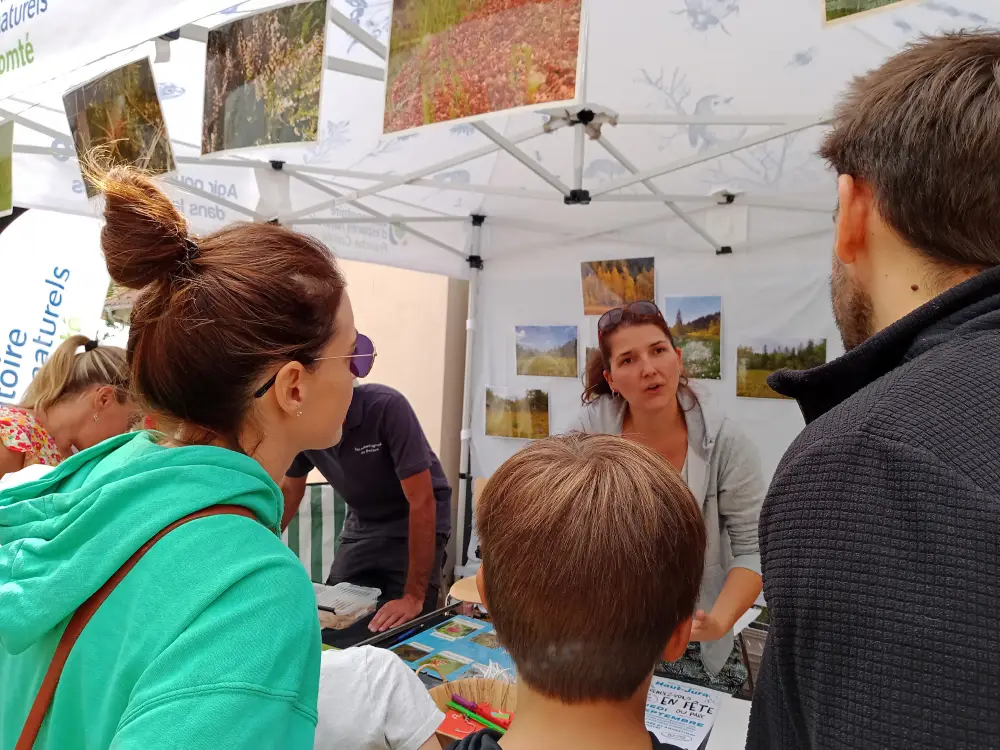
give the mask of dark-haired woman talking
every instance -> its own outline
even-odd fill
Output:
[[[758,598],[762,588],[758,542],[758,520],[765,489],[756,449],[734,423],[695,395],[687,383],[680,352],[658,307],[650,302],[639,302],[607,312],[598,322],[599,354],[588,363],[584,407],[570,430],[617,435],[643,443],[660,453],[682,476],[701,506],[708,534],[705,572],[689,650],[679,662],[663,665],[663,670],[688,680],[732,693],[740,689],[747,676],[734,645],[733,626]]]
[[[371,370],[371,352],[356,352],[358,337],[343,278],[331,254],[319,242],[275,225],[242,223],[195,240],[169,199],[143,177],[122,168],[94,180],[107,198],[102,243],[111,277],[125,287],[143,290],[133,312],[127,352],[132,390],[163,432],[122,435],[70,457],[43,478],[0,494],[0,747],[51,750],[71,748],[303,749],[314,746],[321,644],[312,586],[301,563],[279,539],[283,502],[278,483],[298,452],[337,444],[355,380]]]

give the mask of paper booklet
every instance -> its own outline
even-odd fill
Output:
[[[645,721],[647,729],[654,733],[659,740],[686,750],[698,750],[711,730],[722,702],[728,697],[725,693],[660,677],[654,677],[647,696]]]

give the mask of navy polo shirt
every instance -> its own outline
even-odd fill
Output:
[[[436,500],[436,529],[438,534],[451,534],[451,488],[437,457],[431,448],[412,407],[402,394],[384,385],[364,384],[355,388],[344,426],[341,443],[329,449],[305,451],[298,456],[286,474],[290,477],[304,477],[315,467],[343,498],[349,509],[342,534],[343,539],[382,537],[409,538],[409,505],[402,488],[401,481],[429,469]]]

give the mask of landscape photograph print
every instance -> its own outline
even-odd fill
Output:
[[[549,396],[546,391],[535,389],[520,390],[488,387],[486,389],[486,435],[495,437],[525,439],[541,439],[549,436]]]
[[[578,331],[576,326],[516,326],[515,334],[516,374],[526,376],[575,378],[578,374]]]
[[[393,0],[385,92],[384,133],[395,133],[426,125],[482,116],[521,107],[573,101],[576,97],[582,0]]]
[[[825,339],[757,339],[740,344],[737,350],[737,397],[749,398],[787,399],[773,390],[767,384],[766,379],[773,372],[784,369],[797,370],[806,370],[825,364],[827,354],[827,343]]]
[[[105,166],[130,165],[154,175],[173,172],[176,167],[149,59],[144,58],[105,74],[66,93],[63,101],[78,159],[84,161],[91,150],[96,150]],[[86,177],[84,181],[87,196],[93,198],[98,192]]]
[[[584,314],[588,316],[601,315],[611,309],[639,301],[655,302],[655,283],[654,258],[641,258],[583,262],[581,267]]]
[[[286,6],[247,17],[210,31],[207,42],[202,147],[202,154],[252,147],[316,141],[318,137],[327,17],[327,0],[315,1]]]
[[[681,350],[683,365],[691,378],[721,380],[721,296],[673,296],[665,299],[664,314],[676,346]]]
[[[819,0],[825,4],[825,18],[826,22],[836,21],[872,11],[885,9],[891,6],[907,4],[914,0]]]
[[[14,121],[10,120],[0,124],[0,217],[9,216],[13,211],[13,188],[12,184],[13,170],[13,153]]]

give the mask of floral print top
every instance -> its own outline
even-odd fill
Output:
[[[0,443],[10,451],[24,454],[24,467],[39,464],[49,466],[57,466],[63,459],[52,437],[48,434],[31,414],[19,408],[0,406]]]

